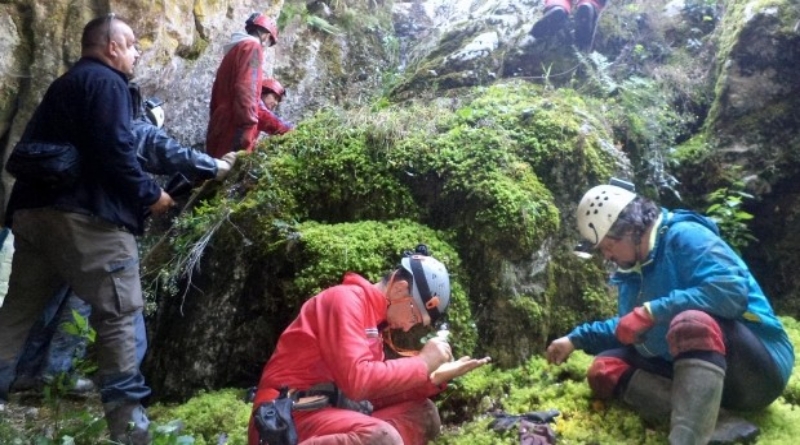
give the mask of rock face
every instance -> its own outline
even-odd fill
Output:
[[[310,156],[320,161],[288,182],[286,189],[252,205],[266,216],[244,213],[253,226],[242,232],[227,226],[212,243],[191,283],[158,292],[158,310],[150,321],[154,344],[146,366],[150,375],[159,375],[159,396],[182,399],[197,389],[253,383],[279,332],[314,286],[294,289],[306,263],[323,260],[325,255],[288,255],[300,245],[289,239],[279,255],[258,242],[274,230],[291,239],[291,218],[328,224],[399,218],[449,233],[442,245],[456,252],[467,278],[458,279],[472,308],[462,321],[485,339],[476,350],[495,353],[499,364],[512,365],[541,350],[546,341],[582,319],[604,315],[614,308],[606,292],[595,286],[602,273],[599,264],[577,264],[565,256],[565,246],[574,240],[572,213],[582,191],[614,174],[635,179],[642,189],[653,194],[667,188],[685,196],[701,196],[729,178],[724,175],[737,165],[761,201],[750,209],[756,215],[755,234],[763,241],[746,252],[769,291],[781,302],[794,296],[800,219],[797,215],[800,83],[795,71],[800,57],[800,13],[790,0],[732,0],[725,2],[611,2],[601,15],[591,52],[578,53],[572,45],[572,23],[548,38],[535,40],[527,33],[542,13],[542,2],[531,0],[294,1],[202,0],[155,1],[109,1],[111,11],[128,18],[143,47],[136,78],[145,94],[166,100],[168,132],[187,145],[203,149],[210,91],[223,46],[254,9],[280,18],[279,44],[266,51],[266,72],[278,78],[289,91],[278,113],[291,122],[311,122],[292,136],[264,144],[287,159],[251,164],[254,170],[210,199],[248,198],[277,167],[288,170]],[[110,12],[88,1],[20,0],[0,3],[0,148],[6,158],[48,85],[78,59],[80,30],[90,18]],[[441,196],[456,187],[446,180],[463,169],[480,178],[465,167],[474,157],[444,156],[470,146],[461,136],[490,148],[515,146],[513,157],[466,196],[440,202]],[[495,225],[495,207],[519,199],[520,190],[535,190],[544,202],[522,207],[511,220],[532,211],[535,236],[515,226]],[[699,134],[706,143],[702,156],[676,168],[668,163],[674,145]],[[438,112],[461,120],[457,124],[424,114],[414,120],[398,116],[418,102],[436,104]],[[537,84],[540,90],[504,97],[486,87],[515,80]],[[271,213],[282,200],[302,202],[301,209],[276,216]],[[325,109],[356,110],[352,120],[326,117]],[[437,122],[455,135],[452,141],[428,129]],[[335,156],[329,152],[363,146],[357,157]],[[391,175],[395,194],[383,191],[380,175]],[[387,171],[360,170],[377,160],[387,163]],[[519,230],[520,240],[485,231]],[[378,195],[396,206],[370,207]],[[415,132],[427,134],[425,145],[412,137]],[[145,266],[166,267],[169,257]],[[4,172],[3,189],[7,195],[11,182]],[[349,133],[337,126],[352,125],[360,131]],[[425,177],[416,167],[432,163]],[[398,152],[420,157],[412,164]],[[486,164],[506,159],[499,155],[486,159]],[[784,303],[785,309],[800,312],[796,305]],[[702,199],[687,200],[702,209]],[[380,248],[397,247],[387,240]],[[252,245],[265,247],[255,255]],[[439,147],[427,153],[424,145]]]
[[[746,254],[767,292],[784,312],[795,316],[800,313],[797,296],[800,285],[795,271],[798,264],[797,249],[800,245],[800,224],[796,211],[800,203],[800,191],[797,178],[800,173],[800,80],[795,69],[800,65],[800,11],[793,1],[731,1],[724,19],[720,26],[723,31],[720,36],[715,100],[706,125],[706,133],[714,149],[713,158],[725,166],[737,168],[741,177],[745,178],[749,191],[758,198],[755,202],[749,203],[748,210],[756,216],[753,225],[753,233],[760,241],[749,248]]]

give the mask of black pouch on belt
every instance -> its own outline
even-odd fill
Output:
[[[255,425],[259,433],[261,444],[278,445],[297,445],[298,441],[298,437],[292,416],[293,399],[288,396],[288,387],[281,388],[279,397],[272,401],[261,404],[253,413]]]
[[[22,182],[44,186],[53,189],[73,186],[80,177],[81,165],[79,152],[73,145],[67,142],[57,143],[31,141],[27,142],[20,141],[16,145],[6,163],[6,170],[18,180]]]
[[[355,401],[347,398],[341,390],[333,383],[321,383],[313,386],[307,390],[294,393],[293,396],[296,400],[294,409],[299,410],[313,410],[328,407],[330,406],[359,412],[366,415],[371,415],[373,408],[372,404],[368,401]]]

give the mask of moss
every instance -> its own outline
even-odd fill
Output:
[[[288,261],[300,265],[290,282],[285,283],[286,294],[302,301],[328,287],[340,283],[344,272],[356,271],[371,282],[378,282],[386,272],[394,269],[403,251],[412,249],[419,243],[427,244],[434,256],[446,265],[451,277],[451,304],[446,315],[453,334],[453,346],[460,354],[471,355],[475,349],[477,338],[470,306],[462,280],[465,276],[457,253],[445,240],[446,236],[410,220],[395,220],[383,222],[367,221],[354,223],[322,224],[315,222],[302,223],[297,226],[297,239],[285,246],[275,246],[286,256]],[[418,338],[422,330],[403,340],[409,346],[408,342]]]
[[[208,48],[209,44],[208,40],[204,39],[195,29],[191,45],[182,45],[176,49],[176,55],[187,60],[197,60],[205,51]]]
[[[637,414],[619,402],[602,402],[593,398],[585,378],[592,357],[578,351],[571,356],[568,362],[560,366],[548,365],[541,356],[532,356],[523,366],[505,370],[489,367],[481,368],[456,380],[450,392],[438,402],[443,418],[456,423],[434,442],[438,445],[509,444],[518,443],[516,427],[503,435],[487,429],[490,418],[486,411],[500,409],[512,413],[557,409],[561,412],[554,425],[560,443],[579,444],[654,444],[667,443],[668,421],[645,424]],[[774,445],[787,445],[795,443],[800,430],[800,411],[797,406],[800,389],[800,368],[796,359],[794,372],[782,396],[765,410],[748,413],[736,413],[761,427],[758,443]],[[800,323],[792,318],[780,317],[793,344],[800,345]]]
[[[672,154],[672,160],[681,164],[687,163],[692,164],[696,164],[705,161],[711,153],[711,148],[708,144],[707,137],[703,134],[698,134],[678,146]]]
[[[432,92],[454,88],[458,88],[466,86],[474,86],[456,66],[450,66],[448,71],[443,71],[448,68],[446,57],[456,52],[468,43],[468,39],[482,30],[481,25],[471,24],[463,28],[451,30],[440,37],[434,50],[427,54],[420,60],[411,61],[411,65],[407,70],[411,74],[389,91],[388,96],[394,100],[403,100],[413,97],[419,96],[421,92],[428,90]]]
[[[158,404],[148,408],[148,414],[153,421],[159,424],[164,424],[175,419],[179,420],[184,424],[180,434],[194,437],[196,445],[214,445],[220,443],[219,437],[223,434],[227,436],[227,445],[247,445],[246,428],[249,421],[252,406],[244,401],[244,391],[239,389],[224,389],[213,392],[202,392],[180,405],[168,405]]]

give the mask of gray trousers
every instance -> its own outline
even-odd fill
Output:
[[[31,327],[41,315],[48,301],[66,284],[92,306],[90,323],[97,333],[96,345],[103,402],[139,401],[150,393],[138,368],[137,363],[134,322],[143,305],[136,240],[131,233],[95,217],[48,208],[18,210],[14,215],[15,250],[8,294],[0,312],[0,398],[7,398],[8,389],[13,380],[13,371]],[[6,372],[9,365],[12,371]]]

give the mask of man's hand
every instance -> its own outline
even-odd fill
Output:
[[[620,318],[615,334],[618,340],[622,343],[628,345],[642,342],[644,333],[650,329],[655,323],[651,315],[644,306],[639,306],[626,315]]]
[[[548,362],[556,365],[563,363],[575,349],[574,345],[568,337],[564,336],[553,341],[548,347],[546,351],[546,357]]]
[[[427,342],[418,355],[426,364],[428,368],[428,373],[431,374],[443,364],[449,362],[452,358],[452,353],[450,345],[445,341],[439,338],[434,337]]]
[[[431,382],[437,385],[444,383],[469,372],[490,362],[492,358],[488,357],[485,357],[481,359],[475,359],[465,356],[455,361],[449,361],[439,366],[436,370],[431,373],[430,378]]]
[[[171,208],[176,206],[176,204],[169,194],[168,195],[163,189],[159,198],[156,202],[149,206],[149,209],[152,215],[157,215],[162,214],[166,212]]]

